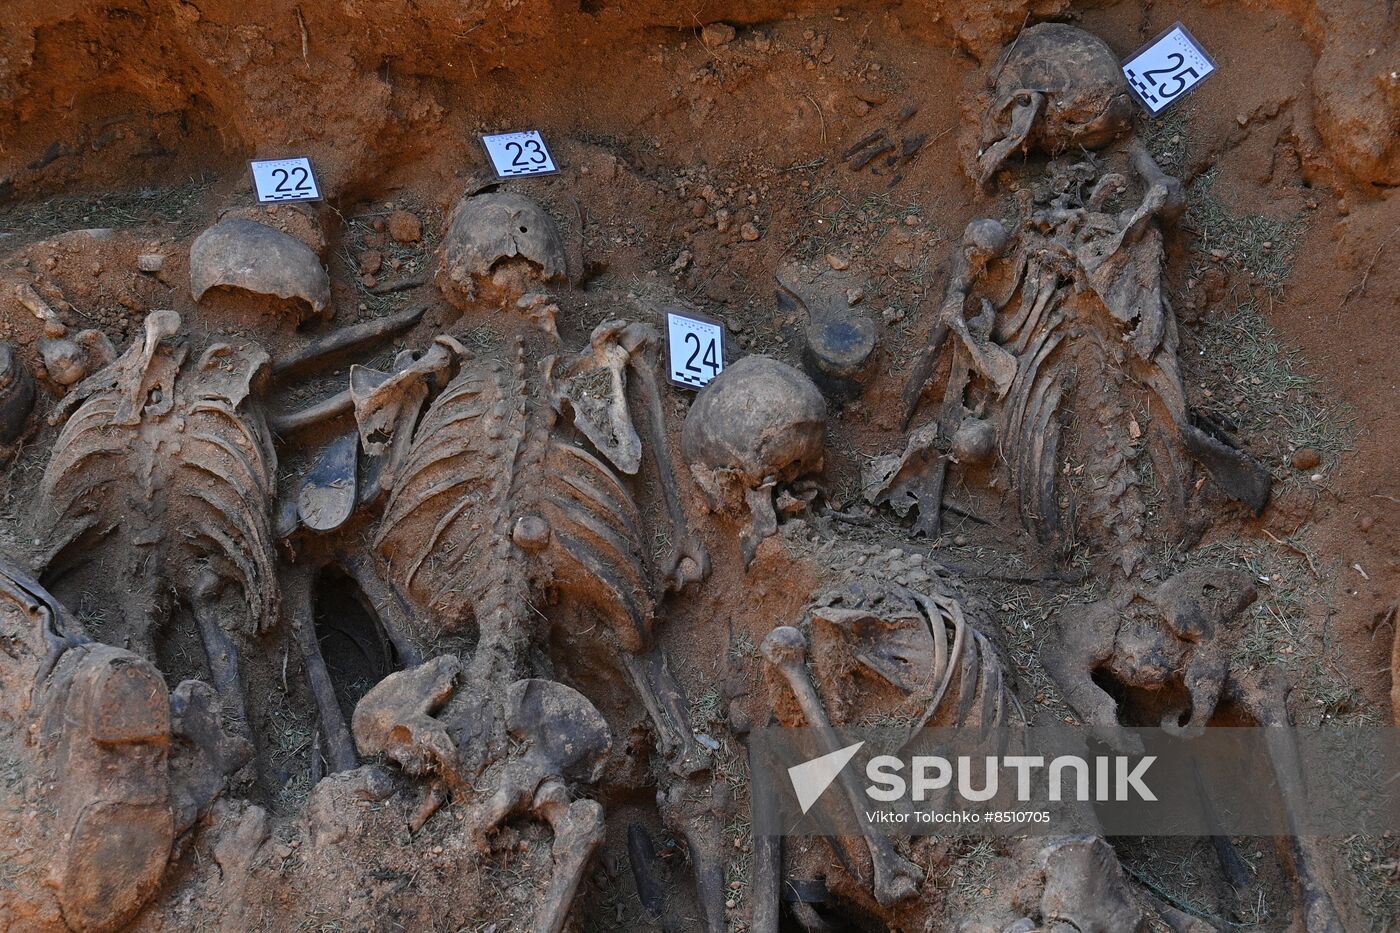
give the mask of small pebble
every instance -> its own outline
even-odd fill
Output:
[[[1374,517],[1368,515],[1363,517],[1360,521],[1360,529],[1364,532],[1369,532],[1374,526],[1375,522]]]
[[[743,224],[740,231],[740,235],[743,240],[751,242],[756,241],[760,238],[760,231],[752,222]]]
[[[1313,448],[1305,447],[1294,451],[1291,457],[1292,466],[1301,471],[1312,470],[1319,466],[1321,462],[1320,452]]]
[[[137,266],[139,271],[147,273],[157,273],[162,270],[164,262],[164,256],[161,254],[141,254],[137,259]]]
[[[718,22],[707,25],[702,29],[701,38],[704,45],[709,48],[714,48],[726,45],[734,40],[736,33],[735,27],[726,23]]]
[[[969,543],[969,539],[964,535],[959,534],[954,537],[953,541],[954,545],[960,547],[965,546]]]
[[[826,257],[827,264],[834,270],[839,271],[844,271],[850,267],[850,262],[847,258],[833,254],[828,254]]]

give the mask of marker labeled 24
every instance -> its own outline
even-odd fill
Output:
[[[713,380],[724,368],[724,327],[721,323],[690,313],[666,311],[667,380],[677,386],[698,390]]]

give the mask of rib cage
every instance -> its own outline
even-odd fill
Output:
[[[857,670],[888,684],[916,703],[917,714],[910,736],[927,727],[986,730],[1025,719],[998,648],[966,616],[962,601],[934,584],[929,590],[917,590],[876,580],[859,581],[820,598],[808,611],[813,649],[827,712],[848,725],[857,721],[851,708],[865,701],[881,702],[882,693],[861,688]],[[865,709],[865,714],[885,715],[890,709]]]
[[[273,626],[281,608],[273,560],[269,510],[275,484],[276,456],[260,410],[245,404],[252,385],[268,362],[262,349],[239,350],[222,344],[210,348],[195,367],[184,369],[184,347],[161,337],[146,337],[157,344],[149,354],[140,340],[107,370],[94,378],[94,388],[63,427],[43,479],[40,526],[50,544],[44,566],[60,573],[70,559],[70,549],[81,539],[98,541],[107,553],[120,548],[126,572],[148,576],[131,582],[155,591],[163,583],[187,601],[194,599],[193,586],[205,569],[236,585],[247,601],[250,620],[258,632]]]
[[[998,652],[986,636],[967,621],[959,600],[937,593],[927,595],[914,594],[929,623],[938,650],[934,675],[936,688],[927,705],[925,713],[913,732],[927,725],[937,724],[940,711],[956,697],[957,706],[950,726],[960,728],[967,725],[974,706],[978,709],[977,726],[983,731],[1003,725],[1009,718],[1025,722],[1024,711],[1010,683]]]
[[[417,430],[408,457],[391,493],[375,542],[388,567],[391,576],[417,603],[452,624],[478,613],[486,593],[503,588],[519,568],[499,565],[492,547],[493,535],[500,533],[499,518],[508,508],[524,426],[524,396],[506,364],[486,360],[463,370],[433,403]]]
[[[1129,575],[1142,560],[1145,508],[1136,470],[1134,444],[1126,426],[1132,421],[1128,401],[1139,383],[1121,367],[1138,365],[1132,357],[1115,363],[1116,335],[1106,333],[1100,310],[1085,307],[1098,299],[1068,293],[1059,272],[1032,259],[1021,290],[1020,306],[1011,314],[1006,336],[1018,352],[1018,370],[1002,414],[1002,456],[1011,469],[1023,523],[1043,543],[1068,548],[1079,516],[1091,526],[1097,539],[1117,545],[1111,560]],[[1083,466],[1082,501],[1064,499],[1059,465],[1069,455]],[[1085,375],[1093,395],[1076,405],[1076,373]],[[1084,423],[1067,439],[1063,428],[1075,426],[1065,409],[1076,409]],[[1157,365],[1175,367],[1174,345]]]
[[[549,557],[555,586],[561,591],[590,605],[607,617],[626,650],[637,653],[646,647],[654,614],[648,571],[642,543],[642,521],[632,497],[609,466],[582,447],[557,437],[551,437],[545,463],[539,509],[553,529]]]
[[[626,647],[636,650],[644,643],[653,616],[640,516],[632,497],[612,469],[586,448],[562,436],[547,403],[533,406],[520,353],[513,367],[482,360],[463,369],[434,402],[418,428],[404,466],[395,483],[375,542],[391,576],[417,604],[453,625],[475,616],[479,625],[521,625],[533,591],[547,587],[604,613]],[[510,538],[516,521],[529,515],[543,519],[550,529],[548,544],[534,562]]]

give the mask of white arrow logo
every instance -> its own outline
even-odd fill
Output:
[[[789,768],[788,772],[803,814],[806,814],[865,743],[862,741]]]

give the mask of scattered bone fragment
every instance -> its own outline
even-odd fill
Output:
[[[72,386],[111,363],[116,355],[110,339],[101,331],[90,329],[78,332],[70,337],[52,338],[40,338],[39,349],[47,378],[62,388]]]
[[[22,284],[16,288],[16,297],[25,308],[29,310],[42,325],[45,336],[51,339],[63,338],[67,332],[67,328],[53,308],[43,299],[33,287],[27,284]]]

